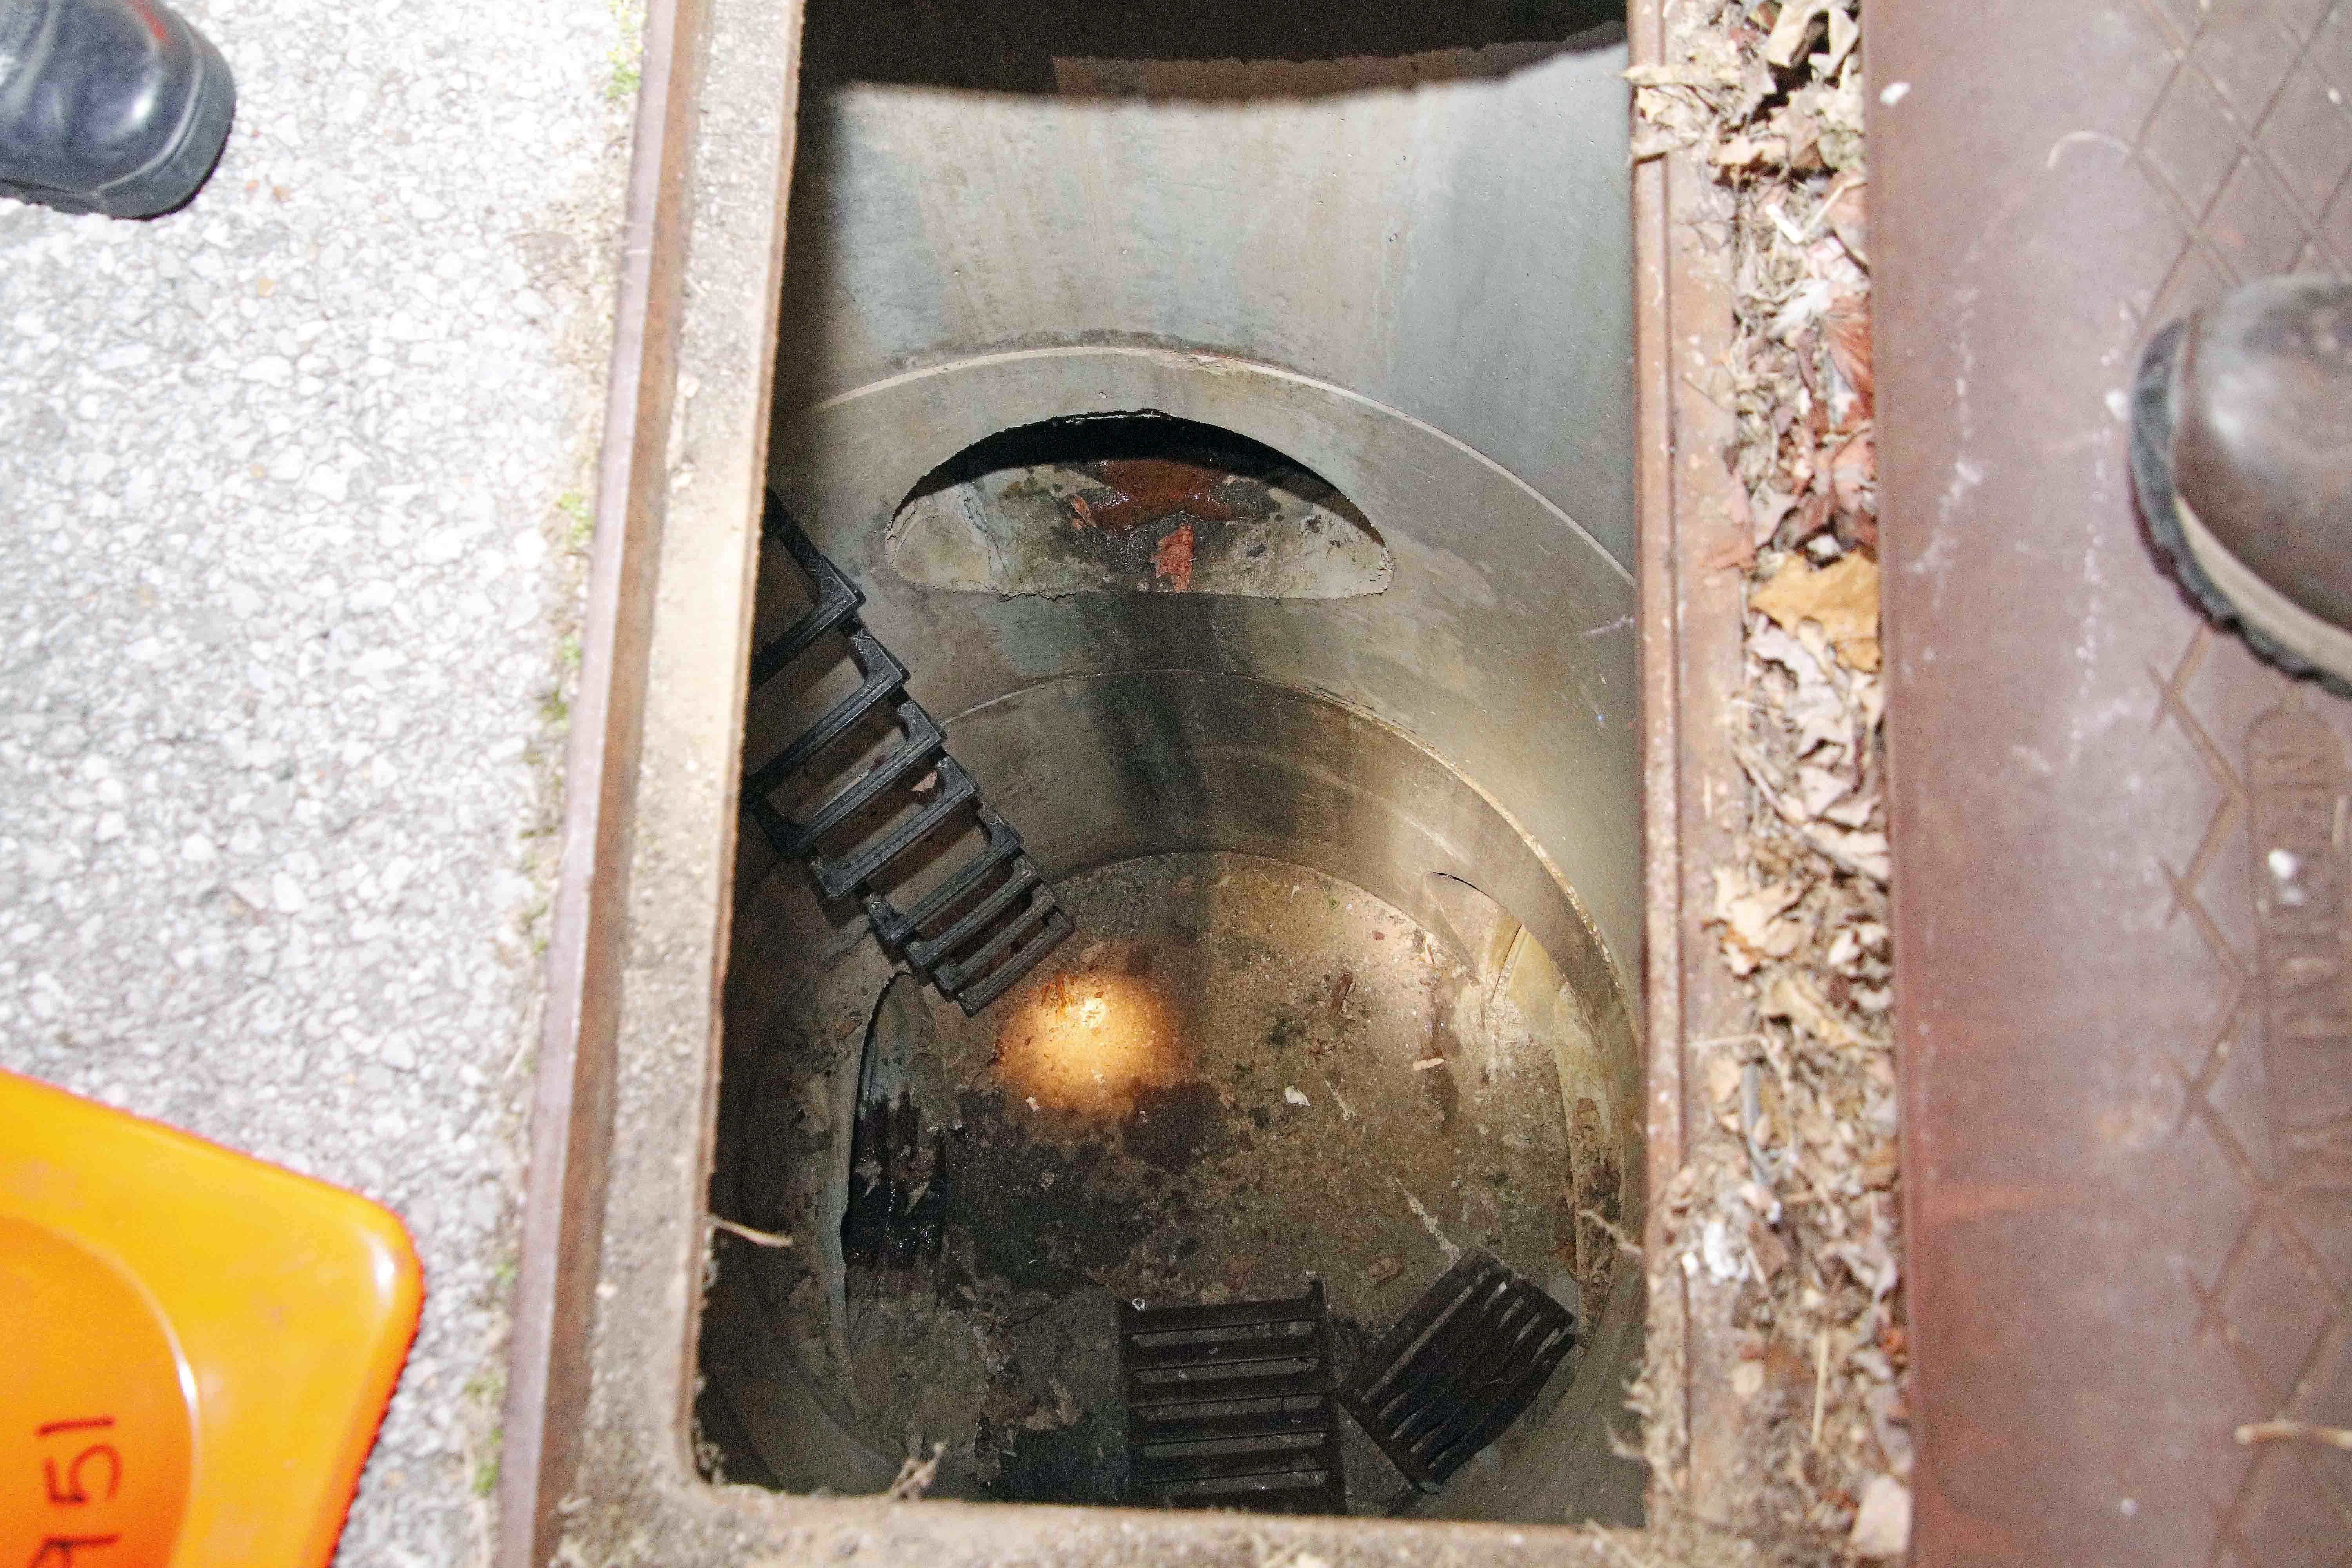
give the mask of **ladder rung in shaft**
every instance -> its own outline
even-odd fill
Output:
[[[814,871],[829,898],[845,897],[976,796],[976,788],[970,777],[950,757],[941,754],[938,767],[939,797],[928,803],[913,816],[893,826],[883,837],[848,855],[815,862]]]
[[[1040,894],[1041,902],[1051,911],[1034,939],[976,984],[950,992],[969,1017],[976,1015],[1008,990],[1075,931],[1071,917],[1052,902],[1049,894]]]

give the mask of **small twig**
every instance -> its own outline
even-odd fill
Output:
[[[931,1456],[925,1460],[910,1457],[904,1460],[899,1472],[886,1492],[886,1501],[899,1502],[920,1500],[935,1479],[947,1445],[941,1441],[935,1442]]]
[[[1621,1251],[1638,1260],[1644,1257],[1643,1248],[1632,1241],[1619,1226],[1602,1216],[1592,1208],[1586,1207],[1576,1210],[1577,1217],[1590,1221],[1610,1237]]]
[[[790,1235],[756,1229],[713,1215],[709,1215],[705,1216],[711,1226],[759,1246],[772,1248],[791,1248],[796,1244]]]
[[[1816,1380],[1811,1430],[1810,1447],[1817,1451],[1820,1446],[1823,1422],[1829,1356],[1829,1329],[1825,1326],[1817,1333]]]
[[[1723,412],[1735,414],[1738,411],[1732,405],[1726,403],[1687,373],[1678,378]]]
[[[2261,1443],[2295,1441],[2315,1443],[2352,1452],[2352,1428],[2333,1427],[2288,1418],[2276,1418],[2239,1426],[2235,1431],[2235,1441],[2242,1446],[2251,1446]]]

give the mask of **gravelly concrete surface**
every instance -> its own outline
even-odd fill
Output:
[[[149,225],[72,217],[0,202],[0,1063],[366,1193],[405,1217],[427,1267],[425,1322],[341,1543],[342,1563],[443,1567],[484,1552],[495,1424],[562,715],[625,163],[635,19],[598,0],[491,6],[449,0],[188,0],[238,75],[240,110],[225,163],[190,209]]]

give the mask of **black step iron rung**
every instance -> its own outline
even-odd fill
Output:
[[[928,972],[1006,910],[1026,890],[1038,885],[1042,879],[1035,865],[1024,855],[1013,858],[1005,882],[933,938],[915,938],[903,944],[908,959],[918,968]]]
[[[950,995],[990,974],[990,965],[1011,950],[1024,936],[1031,933],[1051,916],[1061,912],[1051,896],[1040,890],[1028,905],[971,953],[955,962],[942,965],[933,972],[936,984]]]
[[[835,795],[804,822],[787,824],[791,835],[781,852],[793,858],[806,857],[826,835],[873,803],[882,794],[937,755],[944,736],[937,722],[915,702],[903,700],[896,703],[896,713],[906,731],[905,742]]]
[[[824,634],[844,627],[862,606],[863,594],[820,556],[816,558],[823,571],[813,574],[816,603],[780,636],[755,651],[751,666],[750,687],[755,690],[766,684]]]
[[[1006,992],[1075,931],[1072,918],[1052,900],[1051,895],[1041,889],[1036,897],[1049,912],[1044,923],[1023,947],[976,983],[941,989],[955,999],[968,1016],[973,1016]]]
[[[902,690],[908,672],[887,649],[863,629],[852,629],[848,640],[864,679],[858,689],[840,701],[754,773],[747,787],[765,796],[876,708]]]
[[[780,637],[755,652],[751,668],[750,686],[756,690],[826,632],[837,628],[864,605],[863,592],[812,544],[772,492],[767,498],[763,520],[763,534],[784,544],[808,580],[815,604]]]
[[[1436,1492],[1454,1471],[1502,1433],[1530,1405],[1574,1345],[1574,1314],[1486,1252],[1468,1251],[1408,1310],[1338,1391],[1337,1398],[1409,1480],[1424,1492]]]
[[[762,535],[785,548],[806,577],[814,604],[783,634],[753,653],[750,683],[759,689],[827,632],[842,632],[861,671],[861,685],[746,780],[741,803],[780,857],[814,860],[813,872],[826,896],[838,899],[862,893],[871,926],[887,948],[903,952],[971,1016],[1002,996],[1076,929],[1022,850],[1022,837],[987,806],[971,778],[945,753],[942,728],[904,691],[908,671],[855,618],[866,601],[862,591],[817,549],[772,492],[766,497]],[[904,742],[800,821],[790,819],[772,797],[780,786],[887,701],[905,733]],[[870,884],[877,874],[969,805],[986,836],[982,848],[902,912]],[[901,810],[877,838],[820,859],[819,845],[935,758],[938,790],[909,816]],[[959,908],[997,869],[1016,861],[1012,881],[929,939],[919,936],[922,927]],[[940,966],[958,946],[981,936],[992,921],[1003,922],[974,952]]]
[[[1121,1385],[1127,1395],[1129,1501],[1171,1507],[1226,1507],[1283,1511],[1345,1512],[1347,1492],[1332,1384],[1328,1306],[1319,1279],[1299,1297],[1286,1301],[1156,1309],[1124,1301],[1118,1308]],[[1235,1404],[1280,1401],[1272,1409],[1235,1410]],[[1285,1372],[1250,1371],[1282,1363],[1295,1363]]]
[[[894,826],[882,837],[846,855],[815,862],[813,870],[829,897],[845,898],[977,796],[976,786],[966,772],[943,752],[936,768],[938,794],[913,816]]]
[[[976,795],[974,812],[987,837],[982,848],[920,898],[910,909],[901,913],[882,894],[869,894],[866,904],[877,932],[886,946],[900,950],[922,925],[957,904],[979,885],[990,872],[1022,853],[1022,836]]]

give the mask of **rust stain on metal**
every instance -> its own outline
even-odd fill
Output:
[[[1188,521],[1181,524],[1160,540],[1154,555],[1154,573],[1179,593],[1188,589],[1192,581],[1194,537],[1192,524]]]
[[[1083,520],[1109,531],[1121,532],[1179,514],[1201,521],[1233,521],[1238,514],[1213,493],[1216,486],[1234,478],[1230,470],[1173,459],[1147,458],[1106,459],[1085,466],[1084,469],[1105,483],[1110,493],[1086,498],[1089,504],[1080,514]]]

